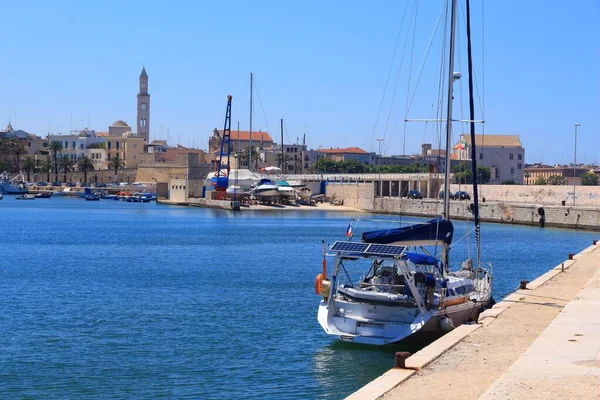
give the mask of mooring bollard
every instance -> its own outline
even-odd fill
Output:
[[[522,290],[528,289],[527,288],[527,284],[530,282],[527,280],[521,280],[520,283],[520,287],[518,287]]]
[[[411,356],[411,353],[407,352],[396,352],[395,355],[394,368],[405,368],[405,362],[407,358]]]
[[[569,260],[573,260],[574,259],[574,255],[576,254],[570,253],[569,254]]]
[[[564,261],[561,266],[561,267],[563,273],[565,269],[564,266]]]
[[[598,241],[599,240],[593,240],[593,245],[597,245]]]

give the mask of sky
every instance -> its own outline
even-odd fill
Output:
[[[284,143],[306,140],[308,148],[357,146],[370,151],[380,151],[386,155],[419,153],[423,142],[440,145],[439,129],[432,123],[405,122],[405,118],[436,118],[443,53],[443,21],[435,28],[446,3],[442,0],[321,1],[285,2],[263,1],[194,2],[190,1],[115,1],[89,2],[59,1],[6,2],[3,6],[2,62],[0,68],[0,122],[42,136],[88,127],[105,132],[110,124],[121,118],[135,128],[138,79],[143,65],[149,74],[151,140],[162,138],[173,144],[205,148],[213,129],[223,127],[227,95],[233,95],[232,122],[243,130],[249,129],[250,72],[255,76],[253,130],[269,131],[276,142],[280,142],[280,118],[284,119]],[[478,133],[518,134],[525,149],[526,162],[569,163],[574,159],[574,123],[581,123],[577,135],[577,162],[600,163],[600,23],[600,1],[515,0],[495,1],[472,0],[473,54],[476,85],[476,118],[487,121],[477,126]],[[466,54],[464,5],[459,6],[456,70],[463,76],[454,86],[454,119],[468,119]],[[469,128],[455,122],[453,140]]]

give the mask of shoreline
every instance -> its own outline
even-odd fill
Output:
[[[477,324],[462,325],[406,359],[405,368],[393,368],[352,394],[347,399],[371,399],[418,398],[424,387],[428,387],[428,397],[441,396],[445,398],[476,399],[485,394],[489,398],[503,398],[507,391],[522,391],[528,389],[518,385],[519,379],[529,378],[529,385],[536,385],[539,381],[536,376],[520,377],[509,373],[525,355],[529,348],[541,338],[546,331],[562,313],[563,309],[581,297],[579,293],[590,286],[594,287],[594,276],[600,276],[600,265],[596,262],[600,256],[600,242],[594,241],[593,245],[566,260],[526,285],[527,289],[517,290],[481,314]],[[545,365],[530,361],[528,366],[536,371]],[[584,370],[579,370],[577,376],[591,380]],[[585,387],[579,389],[578,396],[590,395]],[[513,398],[525,398],[534,394],[530,391]],[[545,394],[535,393],[539,399],[551,394],[547,389]],[[561,342],[560,347],[563,353],[568,342]],[[476,378],[474,379],[473,371],[477,371]],[[574,321],[570,322],[574,325],[579,325]],[[538,391],[545,391],[543,386]]]

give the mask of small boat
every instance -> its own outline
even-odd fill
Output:
[[[66,187],[61,191],[56,191],[51,194],[55,197],[63,197],[68,195],[71,193],[71,189],[70,187]]]
[[[278,196],[278,189],[277,185],[267,178],[262,178],[252,192],[254,196],[260,199],[264,199],[276,197]]]
[[[104,194],[102,196],[101,194],[101,199],[108,199],[117,200],[120,198],[116,195]]]
[[[51,198],[53,194],[51,193],[53,192],[42,192],[35,194],[36,199],[37,198]]]
[[[284,180],[281,180],[277,182],[277,187],[278,195],[282,198],[286,200],[287,200],[295,198],[296,194],[296,190],[294,188],[290,186],[288,182]]]
[[[299,198],[303,200],[307,200],[311,198],[312,193],[311,189],[306,187],[303,187],[296,189],[296,192]]]
[[[244,194],[244,191],[241,185],[229,185],[227,189],[226,190],[226,194],[230,196],[239,195],[237,196]]]
[[[31,194],[21,194],[16,197],[16,200],[33,200],[35,199],[35,195]]]
[[[101,197],[95,194],[92,194],[85,197],[86,202],[87,201],[99,201]]]
[[[136,196],[130,196],[126,198],[127,203],[128,202],[142,202],[142,199],[140,197]]]

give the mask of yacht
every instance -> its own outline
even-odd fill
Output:
[[[262,178],[258,183],[256,187],[252,190],[252,194],[257,198],[261,200],[264,200],[272,198],[277,197],[279,193],[277,185],[274,182],[267,178]]]

